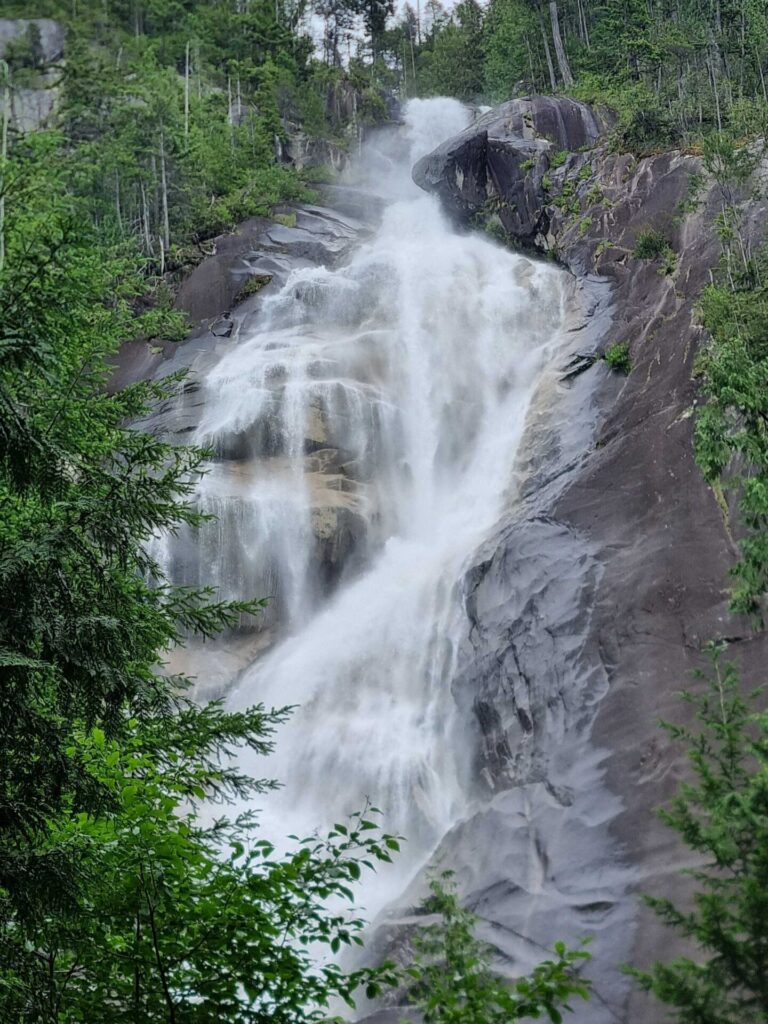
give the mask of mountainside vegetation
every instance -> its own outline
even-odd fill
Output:
[[[731,128],[744,134],[761,129],[768,103],[768,11],[762,0],[662,0],[650,3],[638,0],[492,0],[485,6],[473,0],[463,0],[449,13],[435,3],[427,4],[422,25],[409,7],[396,32],[414,46],[406,62],[401,45],[394,39],[389,46],[393,62],[399,59],[402,79],[411,93],[453,95],[468,101],[496,103],[516,94],[566,92],[583,99],[606,102],[618,110],[627,148],[667,148],[707,130]]]

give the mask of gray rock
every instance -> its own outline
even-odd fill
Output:
[[[50,66],[61,61],[64,53],[65,33],[63,26],[55,20],[46,18],[30,19],[1,18],[0,23],[0,57],[5,57],[13,44],[26,43],[29,47],[35,63],[31,77],[22,84],[11,82],[9,121],[17,131],[25,133],[41,128],[49,123],[57,108],[60,93],[58,72]],[[3,98],[0,94],[0,112],[3,106]]]
[[[416,164],[413,177],[461,220],[487,215],[490,203],[512,242],[555,254],[583,283],[601,282],[610,289],[611,323],[586,328],[579,352],[617,341],[629,344],[633,370],[627,378],[607,374],[599,362],[572,380],[575,388],[592,387],[598,413],[595,432],[554,482],[547,469],[531,474],[527,502],[536,512],[501,530],[466,579],[470,645],[456,686],[458,698],[477,716],[479,772],[492,794],[479,818],[445,839],[444,850],[483,915],[501,956],[523,963],[525,943],[596,934],[592,970],[599,998],[575,1020],[656,1024],[663,1010],[623,981],[617,967],[622,959],[640,966],[683,947],[640,903],[639,891],[686,899],[687,886],[681,875],[691,856],[656,816],[685,773],[685,757],[658,727],[659,718],[685,722],[689,712],[675,695],[702,661],[706,640],[727,635],[748,683],[760,683],[767,642],[727,613],[727,572],[736,555],[726,522],[693,460],[694,359],[704,337],[695,315],[696,300],[720,256],[713,224],[720,205],[711,185],[696,212],[680,213],[699,159],[674,152],[641,159],[609,152],[598,136],[605,122],[587,107],[566,99],[535,99],[505,104]],[[678,256],[672,272],[633,257],[635,238],[648,225],[665,232]],[[507,872],[478,866],[482,838],[513,853]],[[763,203],[748,207],[751,238],[759,246],[767,219]],[[569,150],[564,161],[552,169],[552,151]],[[532,888],[529,864],[538,864],[538,885]],[[551,192],[541,183],[548,166]]]
[[[588,148],[595,144],[605,126],[589,106],[571,99],[536,96],[512,100],[484,114],[463,132],[417,162],[413,170],[413,179],[420,187],[437,193],[452,212],[466,219],[485,210],[499,213],[506,229],[522,241],[530,241],[545,228],[546,218],[544,178],[554,154]]]
[[[235,232],[222,235],[201,246],[206,255],[180,283],[175,302],[176,307],[189,317],[193,330],[184,342],[157,344],[153,339],[128,343],[120,350],[110,387],[116,390],[134,381],[183,369],[199,372],[217,362],[227,349],[219,343],[231,337],[235,341],[242,332],[253,329],[257,325],[264,299],[280,290],[293,269],[312,266],[332,266],[344,257],[367,229],[365,224],[353,216],[321,206],[309,204],[278,206],[290,225],[295,217],[295,226],[288,226],[266,218],[251,218],[240,224]],[[240,296],[254,276],[264,278],[263,285],[241,302]]]
[[[63,26],[57,21],[47,18],[24,19],[0,18],[0,57],[4,57],[8,50],[9,44],[29,38],[32,31],[35,47],[39,52],[39,60],[42,65],[49,64],[61,59],[64,53],[65,33]]]

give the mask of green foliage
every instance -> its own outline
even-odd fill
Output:
[[[665,235],[660,231],[651,227],[640,230],[637,234],[633,254],[636,259],[653,260],[660,258],[669,248],[669,243]]]
[[[268,274],[251,274],[245,281],[239,290],[237,297],[237,301],[239,302],[259,292],[272,280],[272,276]]]
[[[489,5],[484,26],[484,83],[489,102],[503,102],[511,96],[518,80],[530,78],[530,42],[537,39],[536,15],[531,5],[523,0],[497,0]],[[539,46],[534,42],[536,58],[540,53]]]
[[[550,152],[548,156],[549,166],[552,169],[556,169],[563,166],[565,164],[569,154],[565,149],[561,151]]]
[[[669,149],[681,141],[681,136],[670,119],[657,109],[644,107],[631,109],[622,114],[619,124],[612,134],[612,147],[619,152],[629,152],[639,156],[643,156]]]
[[[583,950],[571,951],[559,942],[555,950],[555,958],[539,964],[530,976],[511,982],[501,979],[491,968],[491,949],[475,937],[476,918],[470,911],[462,908],[447,874],[430,882],[431,896],[423,908],[427,913],[439,915],[438,920],[418,930],[414,939],[415,959],[406,972],[411,981],[408,997],[426,1024],[505,1024],[509,1021],[546,1016],[554,1024],[560,1024],[573,996],[588,999],[590,984],[578,974],[578,968],[590,956]]]
[[[631,361],[629,347],[628,343],[614,343],[605,350],[602,357],[609,367],[617,372],[627,375],[631,372]]]
[[[360,942],[361,919],[348,908],[354,885],[367,864],[389,861],[396,839],[382,834],[375,822],[359,813],[325,837],[306,839],[282,856],[260,834],[252,814],[204,823],[210,812],[193,809],[196,803],[211,793],[263,791],[269,784],[242,779],[232,788],[232,772],[222,768],[220,755],[246,743],[266,753],[271,731],[285,716],[258,707],[234,716],[215,704],[202,710],[188,705],[162,724],[129,722],[121,742],[107,740],[102,729],[74,735],[72,751],[110,802],[97,813],[64,814],[50,823],[49,843],[79,850],[80,894],[66,912],[45,916],[32,929],[13,923],[2,939],[3,963],[16,967],[0,973],[5,991],[4,1012],[25,1005],[24,1021],[49,1021],[47,1007],[56,1005],[59,1024],[101,1019],[107,1005],[113,1024],[177,1020],[193,1024],[299,1022],[327,1019],[328,1001],[338,997],[353,1005],[353,993],[363,985],[372,996],[391,975],[390,965],[346,974],[328,957],[342,946]],[[24,956],[28,941],[34,941],[34,957]]]
[[[475,0],[461,0],[451,17],[434,36],[431,47],[423,53],[418,70],[419,92],[425,95],[453,95],[460,99],[469,101],[478,99],[483,93],[482,9]]]
[[[347,128],[343,92],[351,86],[340,70],[327,68],[312,59],[312,41],[296,29],[307,0],[288,10],[282,0],[253,0],[246,5],[195,0],[180,4],[159,0],[148,5],[105,5],[93,0],[71,5],[60,0],[38,1],[39,10],[19,12],[28,17],[39,13],[58,18],[67,29],[66,60],[57,71],[62,91],[57,123],[62,135],[61,157],[69,166],[67,190],[81,201],[80,211],[105,247],[131,245],[141,251],[149,274],[178,269],[189,246],[229,229],[245,217],[268,214],[275,203],[311,197],[296,171],[276,162],[276,141],[285,135],[287,123],[300,122],[306,134],[341,139]],[[19,76],[33,58],[15,56],[10,70],[12,89],[24,85]]]
[[[679,834],[687,847],[696,855],[698,866],[687,872],[694,885],[693,905],[682,908],[666,898],[647,900],[662,920],[698,946],[696,957],[680,957],[668,963],[656,963],[648,972],[632,971],[644,987],[672,1009],[680,1024],[758,1024],[768,1018],[768,751],[768,714],[754,711],[757,694],[745,701],[734,665],[721,663],[721,647],[710,647],[713,669],[703,692],[682,696],[696,711],[697,728],[664,725],[670,736],[686,744],[694,781],[682,785],[671,805],[661,813],[664,821]]]
[[[208,454],[199,448],[172,445],[136,423],[174,400],[184,383],[179,374],[109,393],[110,363],[122,342],[138,334],[170,332],[176,323],[161,283],[150,313],[136,317],[134,307],[146,288],[145,266],[131,246],[107,248],[83,211],[88,201],[66,191],[71,165],[58,135],[38,134],[16,145],[6,165],[5,263],[0,276],[0,761],[0,1019],[35,1024],[109,1022],[303,1022],[327,1017],[329,1000],[350,999],[361,985],[374,996],[390,968],[346,974],[328,959],[343,945],[359,941],[360,919],[349,907],[353,885],[363,870],[389,860],[399,841],[381,832],[369,812],[280,856],[249,815],[212,820],[212,801],[251,800],[275,784],[246,774],[238,767],[238,750],[267,753],[288,709],[228,712],[216,703],[201,708],[188,699],[190,680],[167,671],[167,655],[192,632],[207,638],[260,611],[263,601],[220,602],[210,590],[172,586],[151,553],[155,536],[203,521],[191,500]]]
[[[768,287],[763,283],[751,288],[733,291],[726,285],[711,285],[704,292],[701,302],[702,319],[712,339],[699,362],[705,404],[698,413],[695,436],[697,461],[709,483],[717,483],[738,493],[740,511],[746,534],[740,541],[741,558],[732,571],[736,584],[732,599],[732,610],[762,619],[763,596],[768,590],[768,442],[764,427],[768,413],[768,395],[765,384],[768,367]]]
[[[576,185],[575,181],[571,180],[566,180],[562,185],[559,193],[552,201],[552,205],[558,207],[566,214],[574,216],[580,212],[581,207]]]
[[[614,149],[643,156],[673,148],[683,148],[703,136],[725,132],[739,139],[765,136],[768,102],[766,67],[768,63],[768,8],[759,0],[702,4],[700,0],[678,0],[673,9],[641,0],[559,0],[553,5],[525,0],[491,0],[482,16],[480,30],[468,35],[458,30],[455,19],[435,12],[418,31],[410,32],[407,15],[400,24],[401,37],[414,43],[413,74],[406,60],[393,53],[409,83],[408,93],[440,90],[464,98],[483,96],[488,103],[506,102],[511,96],[563,92],[612,109],[618,116],[611,136]],[[552,10],[563,45],[559,54]],[[432,63],[440,64],[440,74],[432,75]]]
[[[704,403],[698,412],[695,433],[696,459],[706,478],[719,494],[724,489],[735,490],[739,500],[741,557],[731,572],[735,580],[731,609],[763,622],[764,596],[768,590],[768,444],[765,427],[768,411],[765,382],[768,371],[768,286],[765,282],[768,262],[765,252],[753,254],[746,229],[743,199],[752,193],[752,177],[764,149],[756,144],[744,149],[725,136],[704,141],[704,165],[715,181],[720,199],[720,212],[716,224],[722,248],[721,279],[704,290],[701,300],[701,316],[711,340],[697,363]]]

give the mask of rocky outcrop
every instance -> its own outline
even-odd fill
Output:
[[[289,109],[282,118],[282,135],[274,140],[277,160],[293,165],[298,170],[321,167],[337,172],[344,171],[359,152],[366,133],[388,123],[398,122],[400,118],[399,104],[390,93],[373,94],[361,92],[346,75],[331,80],[325,85],[324,106],[326,133],[320,135],[307,131],[301,123],[301,111]]]
[[[573,100],[535,97],[511,101],[482,115],[465,131],[419,161],[413,171],[414,180],[420,187],[437,193],[450,210],[466,218],[494,212],[499,214],[506,230],[521,241],[531,241],[544,231],[548,222],[545,177],[555,158],[568,152],[592,149],[607,122],[586,105]]]
[[[716,189],[708,183],[691,203],[691,184],[703,169],[697,156],[674,152],[641,158],[611,152],[601,135],[606,120],[588,107],[569,100],[534,97],[504,104],[416,165],[416,183],[438,194],[454,218],[487,225],[507,242],[537,249],[567,265],[585,287],[607,287],[610,320],[584,324],[580,352],[597,354],[613,342],[628,345],[632,370],[626,378],[608,374],[599,360],[573,381],[576,388],[589,387],[596,414],[593,428],[566,460],[545,458],[532,474],[526,501],[470,572],[465,583],[470,632],[456,693],[477,719],[479,765],[492,795],[478,817],[445,841],[446,855],[458,866],[465,893],[484,916],[489,936],[506,958],[524,963],[526,951],[562,935],[596,934],[593,969],[598,997],[578,1020],[655,1024],[663,1011],[620,978],[621,961],[641,965],[676,950],[676,941],[640,903],[639,892],[684,897],[687,854],[656,816],[686,771],[684,755],[657,726],[660,718],[683,721],[687,712],[675,694],[703,662],[702,647],[709,638],[728,637],[749,682],[759,682],[766,641],[727,613],[727,571],[736,554],[722,511],[693,462],[692,425],[697,396],[692,367],[704,336],[696,318],[696,301],[720,255],[713,225],[720,206]],[[495,879],[473,866],[480,836],[510,849],[508,877]],[[665,234],[672,254],[650,262],[633,256],[638,233],[651,227]],[[757,202],[750,207],[750,230],[756,245],[764,233],[766,208]]]
[[[65,34],[63,26],[55,20],[46,18],[30,19],[18,19],[2,18],[0,22],[0,58],[16,59],[11,63],[19,65],[11,77],[9,94],[10,102],[9,116],[11,125],[19,132],[29,132],[45,126],[55,113],[60,91],[58,86],[59,74],[55,66],[61,62],[64,52]],[[0,92],[0,111],[4,102],[3,96]]]
[[[123,347],[111,385],[116,391],[133,381],[179,369],[193,369],[196,375],[219,360],[241,334],[253,329],[258,321],[265,298],[278,293],[294,269],[313,266],[331,266],[346,255],[367,229],[360,220],[325,206],[287,204],[275,207],[273,218],[252,218],[240,224],[235,232],[225,234],[204,243],[200,251],[200,262],[180,281],[175,300],[176,308],[188,316],[193,329],[182,344],[173,343],[157,344],[154,339],[131,342]]]
[[[243,223],[236,232],[207,242],[209,252],[182,282],[175,303],[196,326],[184,342],[157,344],[151,340],[131,342],[122,348],[110,387],[119,389],[136,380],[187,371],[190,376],[180,397],[146,421],[147,429],[186,442],[204,419],[209,396],[204,384],[207,371],[266,324],[265,303],[282,289],[291,274],[297,270],[334,266],[369,230],[361,221],[326,207],[307,204],[276,207],[272,219],[254,218]],[[272,414],[236,432],[217,435],[215,457],[200,499],[205,510],[215,515],[216,522],[202,528],[194,542],[175,544],[169,554],[168,570],[179,582],[213,584],[222,596],[246,599],[254,594],[270,594],[271,604],[258,621],[244,620],[243,627],[268,632],[286,624],[285,593],[287,586],[273,553],[259,551],[255,558],[252,540],[260,531],[248,486],[256,478],[264,488],[297,470],[280,429],[280,409],[286,401],[285,382],[279,375],[268,381]],[[363,483],[355,479],[326,420],[325,410],[319,406],[307,420],[303,446],[303,474],[309,498],[309,536],[302,538],[319,588],[331,590],[351,564],[368,527],[361,510]]]

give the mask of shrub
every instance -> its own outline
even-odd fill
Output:
[[[636,238],[633,254],[636,259],[652,260],[662,257],[671,248],[667,239],[664,234],[656,229],[650,227],[641,230]]]
[[[460,905],[456,891],[450,880],[450,872],[430,882],[431,893],[422,910],[437,916],[436,922],[421,927],[414,939],[415,958],[405,971],[411,984],[407,997],[425,1024],[508,1024],[513,1021],[547,1018],[553,1024],[560,1024],[575,997],[587,1000],[590,993],[590,982],[581,976],[579,969],[590,955],[582,949],[570,950],[561,942],[556,943],[553,957],[541,963],[527,976],[510,983],[497,975],[492,968],[493,950],[475,936],[477,917]]]
[[[658,111],[643,107],[623,116],[612,137],[612,148],[619,152],[629,152],[641,156],[669,148],[679,141],[679,134],[674,124],[666,117]]]
[[[694,955],[662,958],[647,971],[631,970],[644,989],[653,993],[671,1011],[675,1021],[726,1024],[757,1024],[768,1019],[768,993],[765,982],[768,965],[768,816],[765,811],[768,804],[768,718],[761,708],[762,690],[742,697],[744,687],[734,665],[721,663],[723,647],[712,644],[707,648],[714,665],[711,674],[695,673],[705,684],[681,695],[696,713],[694,726],[662,724],[669,735],[686,746],[690,769],[687,781],[679,787],[671,803],[661,811],[661,819],[679,834],[695,867],[685,872],[694,883],[695,893],[681,905],[667,898],[645,898],[647,902],[665,924],[692,943]]]
[[[556,169],[564,165],[568,157],[568,150],[562,150],[549,154],[549,165],[551,169]]]
[[[602,357],[608,366],[615,371],[623,374],[628,375],[631,369],[631,362],[629,350],[629,345],[626,343],[614,343],[605,350]]]

